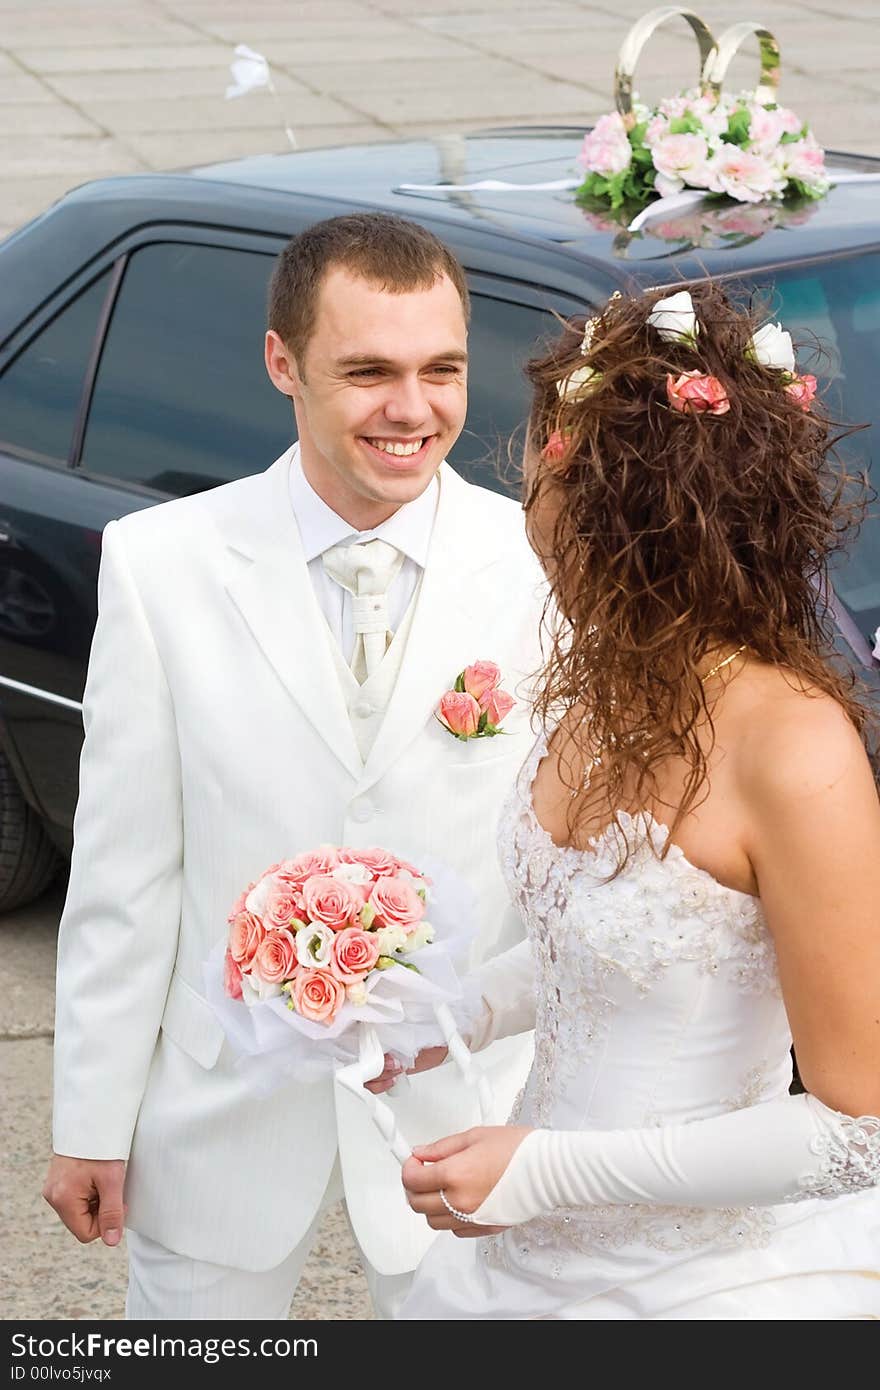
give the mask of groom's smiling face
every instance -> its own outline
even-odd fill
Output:
[[[395,294],[336,265],[326,273],[320,288],[315,326],[297,363],[276,333],[267,335],[267,366],[275,385],[293,397],[305,475],[324,501],[359,530],[371,528],[422,493],[463,429],[467,402],[467,327],[461,299],[452,281],[442,274],[430,288]]]

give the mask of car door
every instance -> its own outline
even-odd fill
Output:
[[[81,700],[96,611],[96,584],[103,526],[127,512],[261,470],[288,445],[294,434],[291,407],[271,386],[261,365],[266,290],[279,240],[196,229],[154,227],[133,238],[45,311],[0,370],[0,697],[6,746],[22,787],[62,846],[69,842],[82,738]]]

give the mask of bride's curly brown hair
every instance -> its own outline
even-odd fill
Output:
[[[657,794],[656,772],[669,757],[683,758],[686,770],[683,799],[676,808],[667,843],[699,796],[708,792],[708,759],[715,731],[700,669],[743,646],[757,659],[781,668],[802,688],[824,692],[836,699],[861,733],[870,715],[850,679],[830,664],[833,622],[827,602],[829,561],[864,514],[865,478],[848,475],[833,450],[841,437],[816,398],[806,411],[786,389],[785,373],[756,363],[746,349],[767,312],[762,306],[736,305],[715,283],[687,284],[699,324],[696,346],[667,342],[647,320],[650,309],[671,290],[612,299],[598,317],[589,353],[582,355],[583,320],[568,324],[559,340],[526,368],[535,393],[528,428],[525,504],[529,533],[547,568],[556,612],[550,655],[541,676],[537,713],[548,726],[572,711],[568,733],[575,751],[561,769],[572,791],[570,835],[598,813],[622,832],[619,810],[645,808]],[[718,379],[730,403],[726,414],[680,413],[667,398],[667,379],[694,370]],[[585,363],[600,374],[578,402],[561,401],[556,385]],[[601,788],[584,791],[582,771],[601,751]]]

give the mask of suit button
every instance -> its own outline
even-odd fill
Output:
[[[354,705],[352,711],[356,717],[365,719],[371,717],[375,712],[374,707],[370,701],[366,699],[360,699]]]
[[[352,819],[358,823],[364,823],[371,819],[374,812],[374,807],[370,800],[363,798],[353,802],[350,807],[350,814]]]

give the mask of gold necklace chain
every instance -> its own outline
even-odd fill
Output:
[[[730,664],[746,650],[748,644],[744,643],[736,650],[714,666],[701,679],[701,683],[713,677]],[[601,766],[601,756],[605,747],[616,744],[617,740],[615,736],[612,737],[598,746],[591,760],[593,769]],[[589,785],[590,775],[588,770],[584,776],[584,784]],[[626,736],[626,741],[632,742],[636,741],[633,735]],[[576,795],[578,789],[572,789],[571,796]]]
[[[747,644],[743,644],[735,651],[709,670],[704,677],[701,678],[703,682],[713,677],[720,671],[730,664],[746,650]]]

